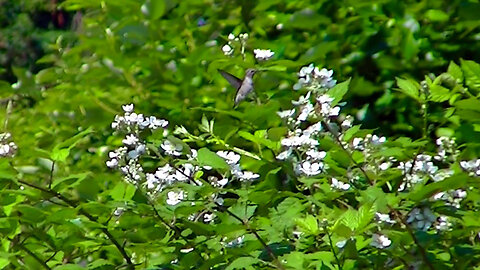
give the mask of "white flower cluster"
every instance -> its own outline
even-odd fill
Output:
[[[244,33],[240,34],[237,38],[232,32],[228,36],[228,43],[223,46],[222,48],[223,54],[229,56],[233,55],[236,46],[240,43],[241,49],[241,53],[244,54],[246,43],[248,39],[248,33]]]
[[[127,105],[123,105],[122,108],[125,113],[123,116],[116,115],[114,121],[111,125],[113,129],[129,132],[127,133],[135,133],[139,131],[139,129],[150,129],[154,130],[158,128],[164,128],[168,125],[168,121],[162,119],[158,119],[154,116],[148,116],[146,117],[142,114],[136,114],[134,111],[134,104],[129,104]]]
[[[10,157],[14,156],[17,150],[17,146],[13,141],[9,141],[11,140],[11,134],[7,132],[8,133],[1,133],[0,136],[0,157]]]
[[[435,155],[434,159],[438,161],[454,161],[459,152],[456,146],[455,139],[442,136],[443,137],[439,137],[436,141],[437,147],[438,145],[437,151],[437,155]]]
[[[378,223],[383,224],[385,224],[392,225],[396,223],[396,221],[391,219],[391,218],[389,214],[384,214],[377,212],[376,214],[375,212],[375,217]]]
[[[217,155],[224,159],[229,166],[230,166],[230,170],[231,174],[234,178],[238,179],[241,181],[254,181],[254,180],[259,178],[261,176],[258,174],[254,173],[250,171],[242,171],[242,169],[239,163],[240,157],[241,156],[231,151],[217,151]],[[223,186],[223,182],[226,182],[226,178],[222,178],[221,182],[216,179],[215,184]]]
[[[142,155],[146,153],[146,146],[143,140],[140,139],[139,134],[140,130],[149,129],[154,130],[158,128],[163,128],[167,126],[168,122],[162,119],[158,119],[154,116],[145,117],[141,114],[137,114],[134,112],[134,107],[133,103],[128,105],[123,105],[122,108],[125,113],[123,116],[116,115],[113,123],[112,124],[112,128],[127,134],[123,140],[122,139],[123,146],[113,151],[109,152],[109,158],[111,159],[106,162],[107,167],[112,168],[118,168],[124,175],[126,181],[134,184],[138,184],[144,176],[143,168],[138,160]]]
[[[256,59],[259,60],[264,61],[268,60],[272,58],[274,54],[274,52],[269,49],[254,49],[254,54]]]
[[[293,90],[298,90],[304,87],[308,88],[310,90],[315,89],[327,89],[331,88],[335,86],[337,81],[332,78],[333,70],[329,70],[322,68],[321,70],[312,63],[308,66],[303,66],[298,74],[299,78],[298,82],[293,86]]]
[[[412,160],[400,163],[397,167],[401,170],[404,176],[404,182],[400,186],[398,190],[403,191],[414,186],[415,184],[427,181],[429,178],[437,182],[441,181],[450,176],[454,174],[453,170],[445,169],[439,169],[433,162],[433,157],[429,155],[423,154],[419,154]]]
[[[228,247],[226,248],[231,248],[238,247],[242,245],[243,245],[245,236],[244,238],[243,234],[242,236],[238,237],[231,241],[225,243],[224,241],[221,242],[223,246]]]
[[[234,53],[236,48],[240,45],[240,52],[243,57],[245,57],[245,50],[247,41],[249,36],[248,33],[242,33],[237,37],[231,32],[228,36],[228,42],[221,48],[224,55],[228,56],[232,56]],[[256,59],[260,61],[264,61],[268,60],[272,58],[275,53],[269,49],[254,49],[254,55]]]
[[[480,176],[480,159],[475,159],[473,160],[465,161],[461,161],[460,164],[461,168],[467,172],[472,176]]]
[[[437,218],[430,208],[426,207],[420,208],[417,207],[412,210],[409,214],[407,218],[407,223],[411,224],[414,228],[420,230],[427,231],[437,219]]]
[[[370,244],[375,247],[379,249],[383,249],[388,247],[390,246],[392,242],[391,241],[387,236],[380,234],[375,233],[375,234],[372,235],[372,241]]]
[[[456,208],[460,208],[460,204],[467,195],[467,191],[460,189],[456,189],[458,190],[452,190],[444,192],[440,192],[436,194],[432,197],[432,199],[437,201],[439,200],[444,201],[446,205],[452,206]]]

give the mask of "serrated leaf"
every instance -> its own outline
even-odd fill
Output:
[[[299,227],[303,229],[303,231],[307,233],[312,235],[316,235],[319,231],[317,219],[313,216],[308,214],[306,218],[300,218],[296,220]]]
[[[448,73],[453,77],[458,80],[463,81],[463,73],[460,67],[455,62],[451,61],[448,67],[447,73]]]
[[[479,92],[480,90],[480,65],[477,63],[473,61],[469,60],[461,60],[461,67],[464,73],[466,83],[468,87],[477,92]]]
[[[399,89],[396,89],[420,102],[421,100],[419,93],[420,85],[416,82],[410,79],[403,79],[398,77],[396,78]]]
[[[436,85],[434,84],[430,86],[430,100],[436,102],[443,102],[451,98],[451,94],[450,90],[439,85]]]

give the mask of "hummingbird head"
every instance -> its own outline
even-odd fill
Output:
[[[246,72],[245,76],[253,77],[254,74],[257,73],[257,70],[250,68],[251,69],[247,69]]]

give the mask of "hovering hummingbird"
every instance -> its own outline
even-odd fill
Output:
[[[236,107],[240,102],[246,98],[248,94],[254,90],[253,79],[254,74],[258,71],[254,69],[247,69],[246,72],[245,76],[243,80],[223,70],[219,70],[220,74],[237,90],[234,101],[234,107]]]

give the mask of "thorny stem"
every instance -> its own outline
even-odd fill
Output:
[[[330,234],[328,230],[328,226],[325,223],[323,227],[327,235],[329,240],[329,244],[333,254],[335,258],[337,263],[340,270],[342,270],[342,266],[333,246],[332,241]]]
[[[215,202],[215,204],[218,208],[219,210],[228,214],[237,220],[241,222],[243,226],[245,226],[247,230],[251,232],[257,239],[265,249],[270,256],[273,260],[278,269],[284,270],[285,269],[278,259],[274,252],[273,251],[267,244],[254,228],[251,227],[249,223],[245,220],[241,218],[234,213],[229,210],[224,206],[220,204]],[[182,170],[178,169],[174,164],[169,163],[175,170],[179,172],[183,175],[188,178],[191,183],[197,184],[193,178],[189,175],[185,174]]]
[[[24,251],[32,257],[40,264],[46,269],[51,269],[46,263],[46,262],[42,260],[39,256],[30,250],[26,247],[25,247],[23,243],[17,243],[12,239],[7,237],[7,239],[19,248]]]
[[[78,208],[79,213],[86,217],[93,222],[98,223],[97,219],[81,208],[78,207],[79,205],[73,201],[65,197],[61,194],[53,190],[41,187],[19,179],[18,182],[30,187],[41,191],[54,196],[61,200],[73,208]],[[119,251],[125,260],[127,264],[127,269],[135,269],[135,267],[129,256],[122,245],[117,241],[107,228],[102,227],[101,230],[114,245]]]
[[[373,185],[373,181],[370,178],[367,173],[362,166],[359,165],[353,158],[350,152],[345,148],[340,139],[337,135],[330,127],[328,124],[328,123],[323,120],[321,121],[328,131],[335,139],[337,143],[342,149],[343,151],[347,153],[348,156],[352,162],[362,173],[370,184],[371,185]]]
[[[429,269],[433,270],[435,269],[429,260],[427,256],[426,250],[424,248],[420,243],[412,230],[409,225],[403,217],[401,213],[397,210],[388,205],[387,205],[390,210],[391,211],[395,213],[395,215],[405,227],[406,227],[407,231],[412,238],[414,242],[417,246],[419,250],[423,260]]]

